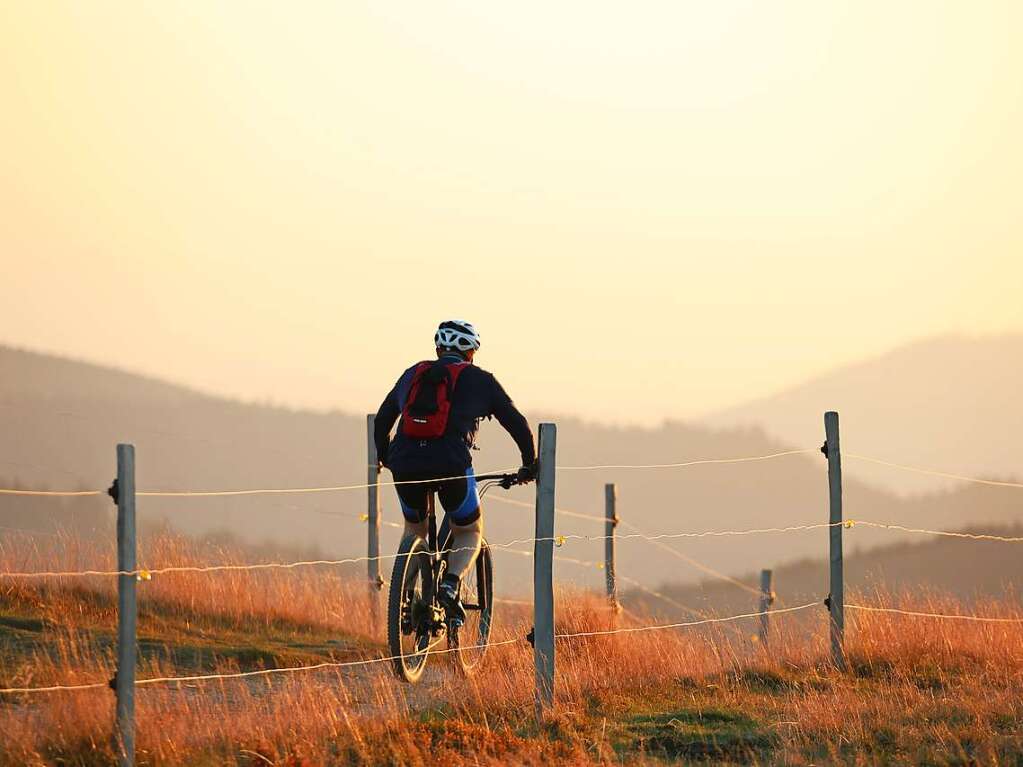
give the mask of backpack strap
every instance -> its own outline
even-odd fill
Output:
[[[435,363],[428,361],[424,361],[417,364],[410,383],[406,408],[411,413],[419,415],[431,414],[437,411],[436,386],[423,386],[424,381],[428,376]],[[430,396],[431,392],[435,394],[431,400]]]
[[[460,362],[448,364],[447,367],[449,374],[449,400],[452,395],[458,380],[463,371],[471,364],[467,362]]]

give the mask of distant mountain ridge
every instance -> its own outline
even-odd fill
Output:
[[[731,428],[750,426],[761,428],[778,440],[798,445],[819,443],[823,429],[821,413],[832,408],[841,413],[844,450],[901,463],[968,475],[1023,479],[1023,458],[1018,443],[1023,424],[1023,333],[976,337],[944,336],[902,346],[878,357],[845,366],[790,389],[712,415],[700,421],[712,427]],[[898,492],[919,492],[950,487],[949,481],[847,461],[848,472]]]
[[[115,443],[128,440],[137,446],[138,488],[177,490],[308,487],[360,484],[366,480],[366,416],[307,412],[228,401],[119,371],[18,350],[0,349],[0,484],[42,488],[106,488],[113,476]],[[756,463],[693,466],[685,469],[617,469],[557,472],[558,507],[602,516],[605,482],[617,483],[620,516],[645,531],[655,533],[796,525],[827,521],[826,463],[819,454],[803,454]],[[291,545],[314,545],[328,555],[351,556],[365,553],[365,528],[358,518],[365,509],[363,490],[330,493],[202,498],[139,499],[141,522],[167,521],[185,532],[200,534],[226,530],[254,542],[274,540]],[[692,459],[766,455],[784,450],[788,445],[754,428],[715,428],[673,422],[652,429],[596,426],[574,419],[557,418],[560,466],[672,463]],[[1019,518],[1023,493],[988,487],[970,487],[947,493],[902,500],[850,477],[844,486],[848,516],[918,526],[958,528],[968,524],[1007,523]],[[816,530],[798,534],[669,540],[671,546],[710,567],[734,574],[799,558],[823,556],[826,531]],[[705,573],[640,539],[623,539],[619,545],[619,572],[644,582],[697,581]],[[41,501],[0,496],[0,520],[18,518],[19,525],[84,513],[81,500]],[[533,532],[533,512],[490,499],[485,500],[487,535],[492,542],[528,538]],[[516,466],[516,448],[498,426],[485,422],[475,465],[482,471]],[[529,584],[529,559],[498,553],[500,589],[523,592]],[[602,540],[568,540],[559,554],[593,563],[602,560]],[[595,567],[558,564],[558,578],[598,586],[604,573]],[[898,534],[857,528],[849,534],[850,547],[899,541]],[[560,516],[557,530],[587,536],[602,536],[603,524]],[[384,520],[401,520],[392,490],[382,489]],[[383,551],[396,548],[399,529],[383,528]],[[98,516],[113,514],[108,499],[87,499]],[[530,502],[532,489],[518,489],[509,497]]]

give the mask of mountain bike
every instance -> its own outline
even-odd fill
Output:
[[[387,624],[389,649],[395,672],[400,679],[410,683],[417,682],[424,670],[430,652],[445,639],[458,668],[467,675],[476,671],[485,656],[493,623],[493,564],[489,546],[484,538],[475,562],[460,584],[460,597],[467,616],[464,625],[456,628],[448,619],[436,596],[440,582],[446,572],[451,543],[451,534],[446,516],[438,532],[435,511],[435,491],[428,494],[428,535],[426,541],[415,535],[408,535],[401,542],[394,564],[389,587]],[[519,483],[515,474],[478,475],[480,499],[491,487],[498,486],[507,489]]]

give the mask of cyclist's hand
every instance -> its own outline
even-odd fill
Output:
[[[538,471],[538,462],[535,461],[531,464],[522,466],[518,471],[516,477],[516,482],[520,484],[525,484],[533,481],[536,479]]]

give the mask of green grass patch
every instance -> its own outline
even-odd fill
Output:
[[[763,760],[777,744],[775,735],[763,727],[761,723],[744,713],[722,709],[683,708],[667,711],[632,715],[618,728],[614,740],[615,750],[623,757],[637,753],[670,761],[702,761],[746,763]]]

